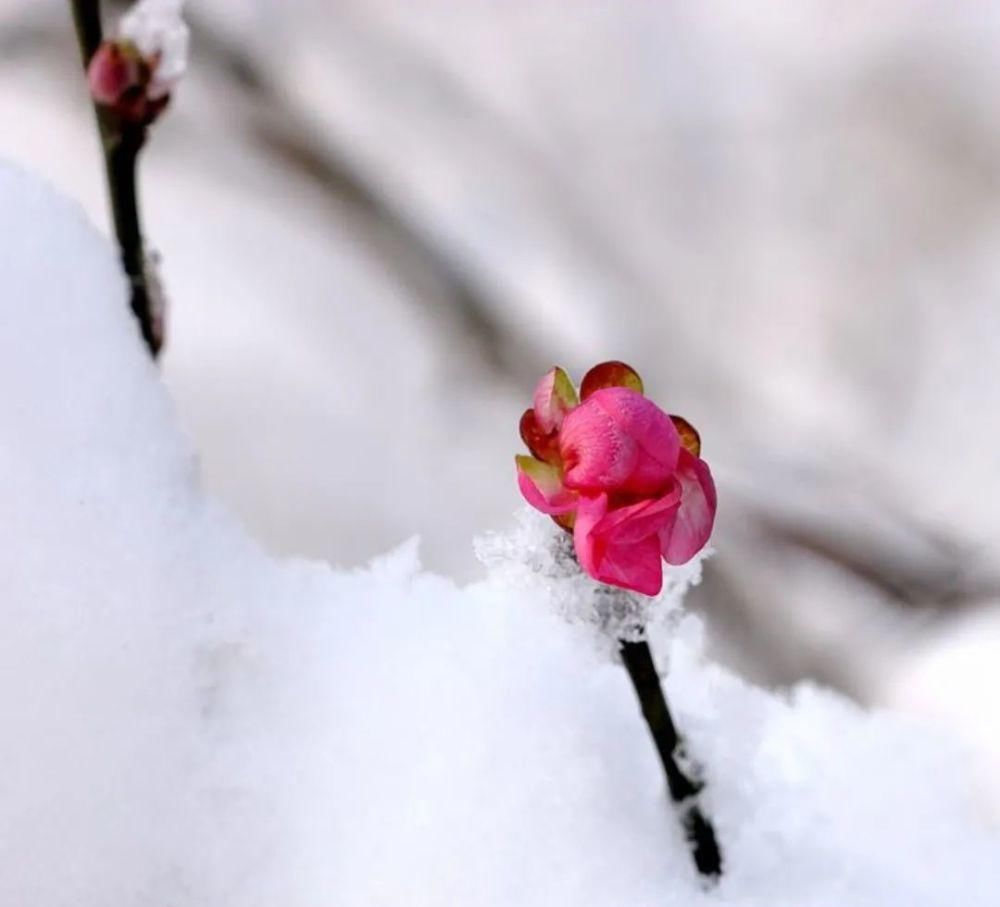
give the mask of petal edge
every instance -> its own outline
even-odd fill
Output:
[[[664,560],[673,565],[679,565],[687,562],[707,544],[712,532],[717,505],[717,496],[713,478],[706,462],[682,448],[676,474],[681,490],[681,500],[676,520],[668,533],[661,533],[661,543]]]
[[[637,372],[624,362],[613,360],[596,365],[588,371],[581,382],[580,391],[580,398],[582,402],[598,390],[611,387],[623,387],[641,394],[644,392],[643,383]]]
[[[537,510],[550,515],[560,515],[573,510],[577,504],[577,496],[562,485],[560,469],[529,456],[519,455],[515,457],[517,467],[518,486],[526,501]]]
[[[565,415],[578,404],[579,400],[573,384],[565,370],[557,366],[550,370],[541,380],[536,388],[533,400],[535,416],[542,431],[549,433],[559,428]]]

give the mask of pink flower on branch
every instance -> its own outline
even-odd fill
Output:
[[[706,545],[711,533],[717,505],[715,486],[708,466],[700,457],[700,439],[691,425],[679,417],[668,415],[643,395],[642,381],[633,369],[621,362],[606,362],[592,368],[582,380],[579,397],[566,372],[556,367],[536,387],[533,406],[522,415],[520,433],[532,456],[517,456],[518,484],[527,502],[573,533],[575,551],[583,569],[597,581],[655,596],[662,587],[662,562],[684,564]]]

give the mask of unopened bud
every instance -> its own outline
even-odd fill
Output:
[[[157,61],[145,59],[134,45],[127,41],[104,41],[93,56],[88,67],[88,82],[91,94],[97,103],[110,109],[125,122],[144,125],[152,123],[167,104],[169,95],[153,96],[150,90]]]

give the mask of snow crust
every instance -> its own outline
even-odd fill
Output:
[[[174,425],[172,408],[132,324],[114,254],[76,209],[32,179],[0,165],[0,490],[5,512],[0,564],[0,904],[16,907],[321,907],[325,905],[478,905],[864,907],[995,906],[1000,895],[1000,834],[985,825],[966,777],[967,755],[910,718],[863,712],[835,695],[807,686],[777,696],[749,686],[702,659],[699,621],[678,615],[655,625],[652,644],[670,665],[666,686],[680,726],[709,781],[706,796],[725,854],[727,875],[713,892],[700,889],[664,795],[662,779],[624,673],[592,640],[592,623],[564,619],[557,578],[522,567],[540,558],[535,523],[490,550],[510,552],[485,581],[465,588],[421,570],[413,541],[357,572],[337,572],[321,563],[273,560],[198,488],[196,458]]]

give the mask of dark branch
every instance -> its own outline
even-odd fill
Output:
[[[103,32],[100,13],[100,5],[99,0],[70,0],[81,56],[85,69],[103,39]]]
[[[696,867],[704,877],[718,877],[722,870],[722,859],[713,827],[700,808],[697,798],[703,787],[702,782],[686,773],[678,761],[683,752],[682,743],[670,714],[649,646],[645,641],[630,642],[622,641],[620,647],[621,656],[634,688],[665,773],[671,798],[678,807]]]
[[[96,104],[94,108],[104,156],[110,206],[123,269],[129,281],[131,308],[139,323],[143,338],[152,356],[156,357],[162,344],[162,336],[159,303],[151,289],[143,240],[136,184],[138,157],[145,141],[145,125],[124,122],[110,110]],[[81,60],[85,73],[103,38],[99,0],[70,0],[80,51]]]

